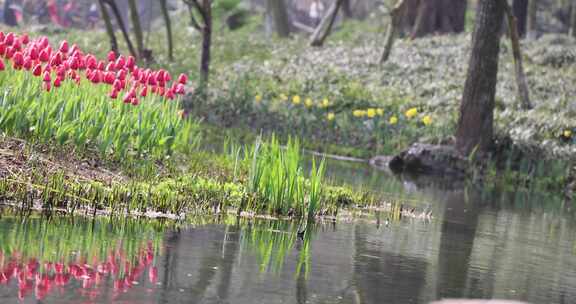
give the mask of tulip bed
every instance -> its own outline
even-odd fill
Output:
[[[63,41],[54,50],[46,37],[31,39],[26,34],[0,33],[0,130],[10,135],[46,143],[71,144],[79,148],[96,148],[101,155],[120,160],[130,156],[151,156],[159,158],[175,152],[188,152],[198,141],[198,124],[184,117],[178,98],[185,93],[188,77],[183,74],[173,81],[171,74],[163,70],[155,71],[138,67],[134,58],[130,56],[126,57],[110,52],[105,60],[101,60],[74,45],[70,46],[67,41]]]

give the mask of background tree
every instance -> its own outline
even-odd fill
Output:
[[[170,16],[168,10],[168,5],[167,0],[160,0],[160,5],[165,25],[166,29],[167,40],[168,46],[168,57],[170,61],[174,61],[173,52],[173,41],[172,28]]]
[[[526,33],[527,29],[528,10],[529,0],[514,0],[512,8],[513,13],[516,20],[516,27],[519,37],[524,37]]]
[[[202,49],[200,59],[200,88],[202,92],[205,92],[209,77],[209,72],[211,53],[212,23],[212,7],[211,9],[212,1],[210,0],[182,0],[188,5],[190,13],[191,23],[192,26],[202,34]],[[195,14],[200,16],[196,18]]]
[[[284,0],[267,0],[266,5],[266,9],[267,19],[271,21],[273,25],[275,31],[279,37],[288,37],[290,34],[290,25],[286,6]]]
[[[531,39],[535,38],[537,33],[537,6],[538,0],[529,0],[527,18],[527,37]]]
[[[328,12],[323,18],[311,37],[310,42],[310,46],[322,46],[325,40],[330,33],[337,17],[338,13],[346,0],[335,0],[328,11]]]
[[[137,58],[144,58],[144,42],[142,29],[140,21],[138,7],[135,0],[128,0],[132,28],[136,42],[137,50],[138,54]]]
[[[576,38],[576,1],[574,0],[573,1],[571,11],[570,31],[569,32],[572,37]]]
[[[100,10],[102,18],[105,24],[106,31],[110,41],[110,46],[111,50],[118,54],[119,52],[118,44],[113,25],[110,16],[106,7],[103,0],[98,0]]]
[[[132,56],[137,57],[137,54],[135,50],[131,40],[129,34],[123,21],[122,16],[119,9],[114,0],[101,0],[109,6],[113,13],[117,21],[118,26],[119,26],[130,53]]]
[[[407,0],[399,0],[395,6],[390,10],[390,23],[387,29],[384,48],[380,58],[380,63],[383,63],[387,61],[391,53],[392,48],[395,40],[398,33],[398,28],[400,25],[401,13]]]
[[[465,27],[465,17],[467,6],[467,0],[408,0],[405,9],[406,18],[405,23],[410,26],[412,39],[435,33],[459,33],[464,31]]]
[[[467,155],[476,150],[483,152],[487,151],[491,143],[493,134],[493,120],[497,78],[500,35],[504,18],[504,2],[500,0],[482,0],[477,3],[476,23],[472,41],[472,48],[460,111],[456,135],[456,147],[462,154]]]

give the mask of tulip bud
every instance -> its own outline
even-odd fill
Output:
[[[35,77],[38,77],[42,75],[42,66],[41,64],[37,64],[33,69],[32,72]]]
[[[135,66],[135,58],[133,56],[129,56],[126,63],[126,67],[130,70],[133,70]]]
[[[4,62],[0,59],[0,71],[4,71],[5,70],[5,66]]]
[[[141,97],[146,97],[148,92],[148,87],[146,86],[144,86],[140,94]]]
[[[178,83],[185,85],[187,83],[188,79],[187,75],[183,74],[180,74],[178,78]]]
[[[56,87],[56,88],[61,86],[62,79],[60,78],[62,77],[56,77],[56,79],[54,81],[54,87]]]
[[[7,46],[11,46],[13,43],[15,39],[15,34],[11,32],[7,34],[4,40],[4,44],[9,45]]]
[[[112,61],[108,63],[106,67],[106,71],[115,71],[116,68],[115,65],[114,61]]]
[[[69,49],[69,46],[67,41],[65,40],[61,42],[59,49],[59,51],[63,53],[67,53]]]
[[[105,77],[105,83],[109,84],[113,84],[115,80],[115,74],[112,72],[106,72]]]
[[[6,45],[4,43],[0,43],[0,56],[4,56],[6,53]]]
[[[123,69],[126,63],[126,60],[124,56],[122,55],[121,55],[117,58],[116,63],[116,68],[119,69]]]
[[[27,70],[30,70],[32,67],[32,63],[33,65],[32,59],[28,56],[27,55],[24,59],[23,67]]]
[[[112,99],[116,99],[118,97],[118,93],[119,91],[114,88],[113,88],[109,95],[110,98]]]
[[[131,100],[131,104],[134,106],[140,105],[138,104],[140,103],[137,97],[133,97]]]
[[[50,58],[50,56],[47,50],[46,49],[42,49],[39,54],[39,58],[41,62],[48,62]]]
[[[52,91],[51,90],[51,83],[49,80],[48,82],[44,82],[43,84],[43,88],[48,92]]]
[[[51,82],[51,76],[50,71],[46,70],[44,73],[43,80],[45,82]]]
[[[114,62],[116,59],[116,53],[114,51],[110,51],[107,56],[108,61],[110,62]]]
[[[104,71],[105,67],[105,63],[103,61],[99,61],[96,68],[101,71]]]
[[[20,38],[20,40],[21,44],[25,45],[29,43],[29,37],[27,33],[24,33]]]

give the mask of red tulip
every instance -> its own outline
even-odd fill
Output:
[[[59,50],[59,51],[63,53],[67,53],[69,49],[69,46],[67,41],[65,40],[63,40],[60,45]]]
[[[111,62],[115,61],[116,59],[116,53],[114,51],[110,51],[107,56],[108,61]]]
[[[116,67],[114,61],[111,61],[111,63],[110,61],[106,67],[106,71],[115,71]]]
[[[43,88],[48,92],[52,91],[51,90],[51,82],[44,82],[43,84]]]
[[[32,67],[32,63],[33,65],[32,59],[28,56],[24,58],[24,61],[23,66],[26,70],[30,70]]]
[[[7,59],[11,59],[16,51],[13,47],[9,46],[10,47],[7,47],[5,56]]]
[[[50,60],[50,56],[49,52],[45,49],[42,49],[39,54],[39,58],[41,62],[48,62]]]
[[[5,70],[5,66],[4,63],[0,58],[0,71],[4,71]]]
[[[183,74],[180,74],[178,78],[178,83],[185,85],[187,83],[188,79],[187,75]]]
[[[114,88],[113,88],[109,95],[110,98],[112,99],[116,99],[118,96],[119,91]]]
[[[28,49],[29,50],[28,54],[32,60],[37,60],[39,55],[38,53],[38,49],[34,46]]]
[[[54,82],[54,87],[56,87],[56,88],[61,86],[62,78],[60,77],[56,77],[55,81]]]
[[[104,79],[105,83],[112,85],[115,81],[115,74],[112,72],[106,72],[105,75]]]
[[[4,56],[6,53],[6,45],[4,43],[0,43],[0,56]]]
[[[13,43],[15,39],[15,34],[11,32],[7,34],[4,40],[4,44],[9,45],[7,46],[11,46]]]
[[[105,63],[103,61],[99,61],[96,68],[101,71],[104,71],[105,67]]]
[[[175,88],[175,93],[182,95],[185,94],[185,87],[182,83],[178,83]]]
[[[3,42],[5,38],[5,36],[4,32],[0,31],[0,42]]]
[[[175,97],[174,91],[172,89],[168,89],[166,92],[165,97],[169,99],[169,100],[173,100]]]
[[[142,97],[146,97],[148,92],[148,87],[146,86],[145,85],[140,93],[141,98]]]
[[[95,57],[91,55],[88,55],[86,58],[86,67],[90,69],[95,69],[97,66],[97,61]]]
[[[25,45],[29,43],[29,37],[27,33],[24,33],[20,38],[20,40],[21,44]]]
[[[138,104],[140,103],[137,97],[133,97],[131,101],[131,104],[134,106],[140,105]]]
[[[119,69],[123,69],[126,63],[126,60],[124,56],[122,55],[121,55],[117,58],[116,63],[116,68]]]
[[[121,80],[125,80],[127,74],[126,70],[122,69],[118,71],[116,77]]]
[[[51,75],[49,70],[47,69],[46,69],[43,76],[43,81],[45,82],[49,82],[47,83],[51,82],[52,78],[51,80]]]
[[[126,66],[129,70],[133,70],[135,66],[135,58],[133,56],[129,56],[126,62]]]

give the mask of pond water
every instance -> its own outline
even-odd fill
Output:
[[[409,218],[377,224],[371,221],[358,221],[351,223],[322,223],[312,227],[303,239],[296,237],[297,223],[276,222],[228,218],[192,218],[186,223],[172,224],[146,220],[55,218],[49,220],[33,217],[26,219],[4,212],[0,220],[0,303],[363,303],[424,303],[443,298],[494,298],[523,300],[533,303],[576,303],[576,227],[572,207],[555,196],[534,193],[507,192],[495,187],[480,190],[471,185],[430,185],[425,181],[396,179],[360,166],[331,171],[333,180],[359,184],[381,193],[393,192],[418,206],[432,207],[434,217],[431,221]]]

